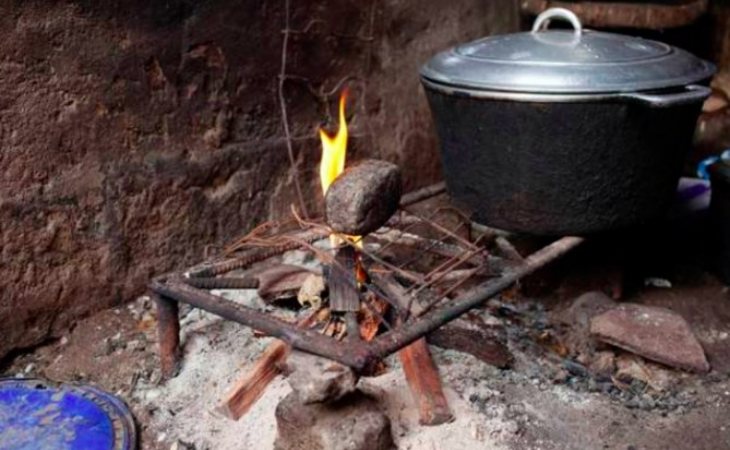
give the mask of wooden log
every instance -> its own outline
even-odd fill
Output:
[[[424,337],[401,349],[398,353],[410,390],[419,409],[419,422],[424,425],[436,425],[452,421],[453,417],[443,390],[439,373]],[[397,304],[405,311],[409,309],[417,315],[421,310],[421,302],[417,300],[411,301],[404,288],[391,276],[379,274],[372,274],[375,283]]]
[[[285,359],[290,350],[289,346],[282,341],[278,340],[269,345],[250,371],[245,377],[238,381],[228,393],[216,410],[232,420],[237,420],[249,411],[250,409],[263,394],[266,388],[274,378],[282,372],[279,366]]]
[[[418,405],[419,413],[419,422],[423,425],[437,425],[452,421],[454,417],[449,407],[448,402],[444,394],[438,370],[433,360],[425,339],[422,338],[399,351],[398,355],[403,367],[404,373],[414,399]]]
[[[216,410],[225,416],[233,420],[237,420],[249,411],[250,409],[263,394],[266,388],[281,371],[281,365],[291,350],[288,344],[280,340],[276,340],[268,346],[249,372],[232,387],[219,405]],[[299,327],[308,327],[316,321],[317,310],[297,323]]]

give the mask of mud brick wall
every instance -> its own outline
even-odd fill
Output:
[[[266,219],[287,214],[296,197],[279,106],[278,88],[287,0],[50,1],[0,0],[0,229],[2,296],[0,303],[0,358],[15,348],[33,346],[64,331],[80,316],[127,301],[142,293],[150,276],[200,259],[207,244],[221,244]],[[417,69],[432,53],[447,46],[487,34],[511,31],[517,27],[516,3],[511,0],[468,0],[453,2],[414,0],[304,0],[291,1],[284,89],[293,153],[310,210],[315,213],[322,205],[315,172],[320,152],[315,129],[335,116],[337,89],[347,84],[351,88],[352,157],[381,157],[402,165],[409,189],[436,181],[440,175],[431,119],[418,82]]]

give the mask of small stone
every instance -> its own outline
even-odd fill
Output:
[[[565,359],[562,364],[563,368],[567,370],[571,374],[578,377],[587,377],[588,373],[587,369],[581,364],[567,359]]]
[[[365,160],[345,170],[332,184],[327,191],[325,198],[326,205],[325,210],[327,221],[331,228],[337,232],[352,235],[365,235],[378,229],[393,215],[399,206],[402,188],[402,181],[399,167],[392,163],[379,160]]]
[[[562,342],[569,350],[570,354],[578,361],[586,364],[593,360],[595,350],[595,343],[590,334],[590,323],[592,318],[616,306],[616,302],[602,292],[592,291],[578,296],[567,309],[556,313],[555,320],[562,325]]]
[[[298,302],[303,306],[309,305],[312,309],[316,310],[321,307],[323,294],[326,288],[323,276],[318,274],[309,274],[302,284],[297,296]]]
[[[136,340],[131,340],[126,343],[126,349],[130,351],[143,351],[145,348],[145,342],[138,340],[134,339]]]
[[[597,380],[604,381],[610,380],[616,369],[615,354],[611,351],[600,351],[602,352],[597,352],[593,360],[590,364],[588,368],[591,373]]]
[[[324,404],[305,404],[295,393],[291,393],[278,404],[275,412],[278,433],[274,446],[275,450],[389,450],[395,448],[392,437],[389,420],[374,399],[358,391],[337,402]]]
[[[359,379],[350,368],[329,359],[299,351],[292,351],[288,357],[284,366],[284,371],[287,375],[287,379],[293,390],[304,404],[325,402],[337,400],[345,395],[354,391]]]
[[[592,319],[590,331],[593,336],[602,341],[657,362],[673,367],[695,372],[706,373],[710,368],[701,345],[693,333],[688,323],[679,315],[668,309],[629,303],[625,303]]]
[[[626,385],[632,385],[635,381],[639,381],[645,385],[649,384],[651,378],[651,374],[645,366],[640,358],[634,355],[628,354],[620,354],[615,361],[616,369],[615,376],[615,380]]]

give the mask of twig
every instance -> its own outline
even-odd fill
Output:
[[[295,160],[288,121],[288,116],[284,94],[284,87],[286,76],[288,43],[290,32],[290,0],[284,0],[285,11],[284,12],[285,20],[283,34],[281,57],[281,68],[279,76],[278,93],[282,122],[286,138],[287,150],[291,168],[294,178],[295,187],[300,207],[305,217],[309,216],[301,189],[298,168]]]

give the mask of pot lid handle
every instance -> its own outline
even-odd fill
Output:
[[[532,33],[537,33],[547,27],[552,19],[561,19],[570,23],[574,30],[574,35],[577,37],[582,34],[583,27],[577,15],[571,11],[565,8],[556,7],[554,8],[549,8],[538,15],[532,27]]]

